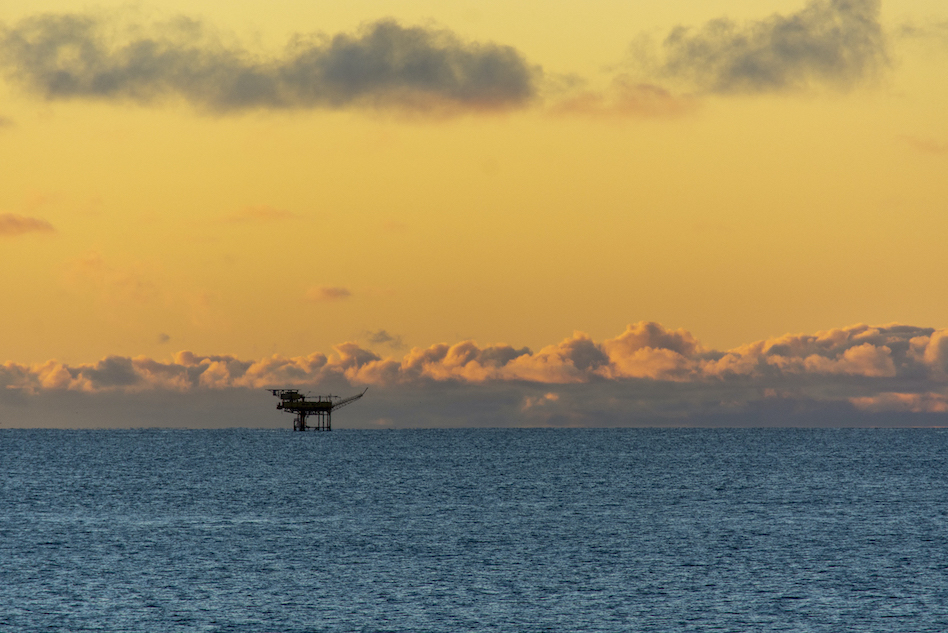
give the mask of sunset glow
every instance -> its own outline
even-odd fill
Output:
[[[4,426],[46,425],[36,403],[46,394],[81,394],[93,425],[97,406],[111,398],[164,402],[199,427],[194,394],[282,386],[378,390],[375,410],[356,421],[363,426],[463,424],[445,389],[505,393],[497,425],[669,423],[730,411],[740,416],[776,400],[844,408],[853,415],[948,412],[948,293],[941,286],[948,263],[948,13],[942,3],[920,0],[886,4],[868,0],[664,2],[359,2],[335,3],[164,2],[159,5],[0,2],[0,293],[0,405]],[[421,399],[415,419],[396,398],[401,389]],[[608,400],[597,414],[583,398]],[[261,422],[250,415],[232,424],[251,427]]]

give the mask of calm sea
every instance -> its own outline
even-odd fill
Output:
[[[234,429],[213,431],[150,430],[104,431],[0,430],[0,631],[462,632],[725,631],[947,631],[948,623],[948,431],[928,430],[460,430],[291,432]]]

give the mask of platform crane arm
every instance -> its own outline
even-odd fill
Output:
[[[340,400],[332,405],[332,412],[355,401],[359,399],[364,396],[368,389],[367,386],[362,393]]]

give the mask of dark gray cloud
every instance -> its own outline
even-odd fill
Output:
[[[878,20],[880,0],[813,0],[800,11],[789,15],[776,14],[763,20],[739,24],[725,18],[713,20],[696,29],[677,27],[664,39],[658,60],[653,62],[653,71],[666,78],[683,80],[700,91],[715,93],[758,93],[806,88],[818,84],[841,88],[848,88],[872,76],[888,62],[886,39]]]
[[[131,359],[122,357],[111,356],[99,361],[96,365],[80,369],[74,369],[70,372],[74,379],[80,377],[102,389],[131,387],[139,383],[141,379],[135,368]]]
[[[48,99],[117,99],[146,103],[175,95],[202,109],[219,113],[262,108],[341,108],[353,106],[390,107],[424,110],[476,110],[521,107],[535,96],[540,69],[531,66],[515,48],[496,44],[464,42],[447,30],[403,26],[389,19],[366,25],[356,34],[297,37],[280,58],[264,59],[237,45],[225,45],[202,23],[184,18],[158,26],[125,29],[125,36],[112,20],[81,14],[32,16],[0,31],[0,58],[10,77]]]
[[[400,349],[404,347],[404,344],[400,335],[392,334],[383,329],[373,332],[367,332],[367,339],[370,344],[377,345],[387,345],[394,349]]]

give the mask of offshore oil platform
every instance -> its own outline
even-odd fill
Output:
[[[368,386],[362,393],[346,398],[332,395],[322,396],[317,396],[315,400],[310,400],[296,389],[270,389],[272,394],[280,398],[277,409],[295,414],[293,430],[298,431],[314,430],[321,431],[331,431],[331,413],[335,410],[347,405],[361,398],[367,392]],[[316,416],[316,425],[307,424],[308,416]]]

